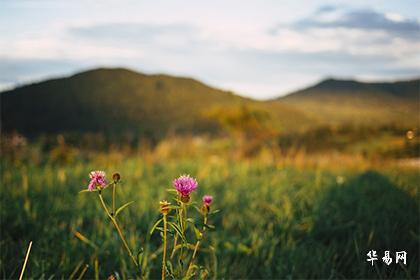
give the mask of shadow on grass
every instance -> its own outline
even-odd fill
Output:
[[[377,172],[369,171],[351,180],[344,185],[332,187],[319,202],[314,214],[314,225],[310,234],[311,240],[316,246],[317,250],[324,250],[321,254],[323,259],[331,263],[331,275],[335,278],[341,277],[350,278],[419,278],[419,241],[418,237],[419,219],[418,204],[415,199],[397,187],[385,177]],[[403,267],[395,263],[395,251],[407,251],[407,265]],[[373,267],[367,260],[367,252],[374,249],[378,255],[378,259]],[[393,261],[388,267],[382,260],[385,249],[390,251]]]

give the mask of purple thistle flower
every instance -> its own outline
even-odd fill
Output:
[[[204,205],[209,206],[211,205],[213,201],[213,197],[209,195],[204,195],[202,199],[202,200],[204,204]]]
[[[89,186],[88,184],[88,189],[89,191],[93,191],[97,186],[105,187],[107,183],[105,179],[105,172],[103,171],[91,171],[89,175],[90,179]]]
[[[182,175],[173,181],[173,185],[175,188],[182,196],[186,197],[199,186],[196,180],[188,175]]]

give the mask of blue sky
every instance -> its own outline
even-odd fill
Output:
[[[407,79],[420,76],[420,1],[414,0],[398,1],[321,1],[317,0],[307,1],[160,1],[4,1],[0,2],[0,89],[51,77],[67,75],[83,70],[98,67],[125,67],[147,73],[162,73],[193,77],[217,87],[233,91],[241,95],[262,99],[279,96],[316,82],[325,77],[354,78],[365,81]]]

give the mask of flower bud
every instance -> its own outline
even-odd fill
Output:
[[[121,178],[120,174],[117,172],[112,175],[113,180],[115,183],[119,182],[119,181]]]
[[[204,203],[201,209],[201,210],[203,213],[204,214],[208,214],[210,210],[210,206],[205,204]]]
[[[170,207],[170,203],[165,200],[163,200],[159,202],[160,204],[160,211],[163,215],[167,215],[168,214],[170,210],[169,205]]]
[[[213,197],[209,195],[204,195],[202,199],[203,202],[202,211],[204,214],[208,214],[210,210],[210,205],[211,205],[213,201]]]
[[[190,196],[188,195],[181,195],[181,201],[184,203],[188,203],[190,200]]]

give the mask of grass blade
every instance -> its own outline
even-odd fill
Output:
[[[131,201],[123,205],[116,210],[115,215],[114,217],[118,217],[117,216],[121,211],[134,202],[135,201]]]
[[[168,223],[178,234],[182,239],[185,242],[183,243],[187,243],[186,239],[184,235],[180,229],[175,223],[169,222]]]
[[[19,279],[20,280],[24,279],[23,278],[23,275],[25,271],[27,263],[31,249],[32,245],[32,241],[30,241],[27,251],[24,262],[21,272]]]
[[[84,235],[77,231],[74,231],[74,234],[78,239],[87,244],[95,249],[98,249],[98,246],[93,242],[86,237]]]
[[[152,227],[150,231],[150,235],[151,235],[159,224],[163,219],[159,219]]]

